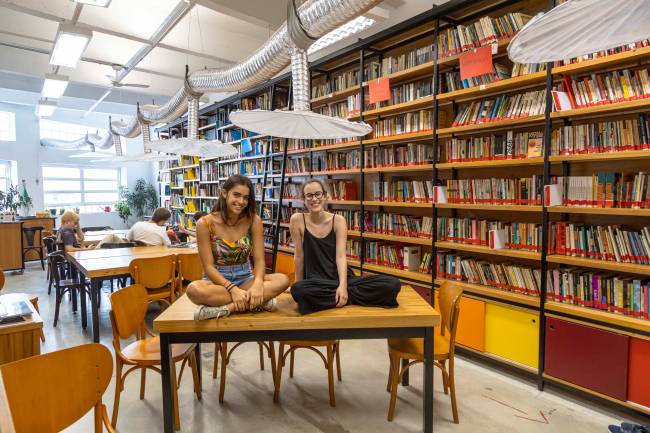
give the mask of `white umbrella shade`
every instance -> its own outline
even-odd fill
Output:
[[[229,157],[238,155],[238,150],[233,146],[229,144],[225,144],[219,140],[215,140],[211,141],[186,138],[181,138],[177,139],[157,140],[152,141],[148,144],[149,148],[155,151],[170,153],[177,155],[186,155],[197,156],[203,158],[208,158]]]
[[[238,110],[230,114],[230,119],[232,123],[242,128],[262,134],[276,137],[300,139],[327,139],[346,138],[364,136],[372,131],[372,127],[366,123],[358,122],[351,122],[344,119],[322,115],[309,111],[286,111],[276,110],[272,111],[260,110],[248,110],[244,111]]]
[[[103,159],[93,160],[90,162],[120,163],[129,162],[154,162],[175,160],[178,159],[178,155],[168,155],[157,153],[144,153],[142,154],[129,156],[125,155],[121,156],[117,156],[111,159],[109,158]]]
[[[114,156],[113,154],[104,152],[100,152],[88,151],[89,152],[84,152],[79,154],[69,155],[70,158],[110,158]]]
[[[512,39],[508,47],[508,55],[513,62],[524,63],[542,63],[574,58],[604,50],[630,44],[650,38],[650,0],[570,0],[545,13],[535,17]]]

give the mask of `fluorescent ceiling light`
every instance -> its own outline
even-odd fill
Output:
[[[58,29],[54,45],[50,58],[49,64],[74,68],[76,66],[92,36],[92,31],[74,26],[66,23],[60,23]]]
[[[78,3],[94,6],[103,7],[105,8],[109,6],[111,0],[74,0]]]
[[[321,49],[352,35],[360,32],[372,26],[376,21],[373,19],[360,16],[355,19],[341,26],[322,37],[312,44],[308,51],[309,55]]]
[[[48,117],[52,116],[55,110],[57,105],[55,101],[44,101],[40,100],[37,106],[36,113],[37,117]]]
[[[62,96],[66,89],[69,81],[69,77],[67,76],[55,74],[46,74],[42,90],[41,95],[44,98],[58,99]]]

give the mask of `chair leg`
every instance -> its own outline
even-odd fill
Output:
[[[36,297],[32,299],[31,302],[34,308],[39,315],[40,317],[40,312],[38,302],[38,297]],[[45,342],[44,331],[43,333],[43,328],[41,328],[40,333],[40,337],[42,342]]]
[[[449,388],[448,379],[446,371],[446,365],[445,360],[440,361],[441,369],[444,394],[447,395],[449,392]]]
[[[215,343],[214,354],[214,362],[212,375],[213,379],[216,379],[217,375],[218,367],[218,362],[220,351],[220,343]]]
[[[176,431],[180,430],[179,404],[178,401],[178,386],[176,374],[176,364],[172,359],[171,366],[171,371],[173,391],[173,403],[174,413],[175,429]]]
[[[227,343],[223,342],[225,343],[221,343],[221,373],[220,380],[219,403],[223,403],[224,399],[226,379],[227,355],[228,350],[227,349]]]
[[[48,295],[50,295],[53,282],[52,267],[48,260],[48,271],[47,275],[48,285]]]
[[[140,394],[140,399],[143,400],[145,396],[146,373],[147,368],[143,367],[141,369],[141,375]]]
[[[276,368],[275,383],[274,395],[273,399],[274,403],[279,401],[279,396],[283,365],[284,367],[284,348],[285,344],[281,341],[279,344],[279,349]]]
[[[269,346],[269,354],[271,365],[271,370],[274,384],[275,384],[276,376],[277,363],[276,361],[274,344],[273,340],[268,342]]]
[[[388,421],[392,421],[394,417],[395,412],[396,400],[397,389],[399,381],[400,369],[399,365],[400,360],[399,357],[391,354],[392,361],[391,362],[392,368],[392,372],[390,381],[391,387],[391,393],[389,405],[389,409],[387,419]]]
[[[337,342],[334,346],[336,362],[337,371],[337,375],[338,381],[342,381],[341,367],[340,362],[340,342]]]
[[[45,270],[43,251],[41,247],[38,251],[39,252],[39,256],[42,267],[42,270]]]
[[[292,378],[293,378],[294,370],[294,360],[295,350],[292,350],[290,356],[290,370],[289,377]]]
[[[61,289],[58,285],[55,285],[55,309],[53,327],[57,326],[59,316],[60,306],[62,300],[62,296]]]
[[[389,370],[387,382],[387,386],[386,390],[390,393],[391,392],[391,388],[394,365],[393,362],[393,357],[392,357],[389,352]]]
[[[116,370],[115,393],[111,424],[114,429],[116,426],[120,400],[120,396],[122,389],[122,368],[123,366],[121,361],[116,356]]]
[[[449,372],[448,377],[450,392],[452,411],[454,423],[459,424],[459,418],[457,406],[455,385],[454,376],[454,364],[452,359],[449,364]]]
[[[259,351],[260,365],[260,370],[264,371],[264,346],[263,342],[258,342]]]
[[[196,358],[194,352],[190,356],[190,360],[194,385],[194,390],[196,394],[199,401],[202,400],[202,386],[198,374],[197,363]]]
[[[333,345],[327,345],[327,365],[328,379],[329,397],[329,401],[331,408],[336,406],[335,398],[334,385],[334,350]]]

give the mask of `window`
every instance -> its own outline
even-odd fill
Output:
[[[50,138],[50,139],[71,140],[75,140],[85,136],[86,133],[96,133],[103,137],[108,133],[106,129],[97,128],[45,119],[39,119],[40,137],[41,139]]]
[[[10,161],[4,161],[0,160],[0,191],[6,192],[9,187],[13,182],[12,173],[12,165]]]
[[[0,111],[0,141],[16,141],[15,117],[15,113],[11,112]]]
[[[70,166],[43,166],[43,178],[44,200],[45,208],[69,208],[78,207],[81,212],[101,212],[107,206],[112,206],[119,200],[120,174],[120,168],[94,168]]]

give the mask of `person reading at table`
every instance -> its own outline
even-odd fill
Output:
[[[67,252],[79,251],[84,249],[81,244],[85,238],[82,230],[80,226],[80,218],[78,214],[71,211],[66,211],[61,217],[61,227],[58,231],[57,236],[57,243],[63,245],[64,250]]]
[[[220,192],[218,201],[209,214],[201,218],[197,223],[197,241],[199,254],[207,279],[190,282],[186,292],[190,300],[199,306],[195,312],[195,320],[224,317],[236,312],[259,310],[273,311],[275,304],[275,297],[287,289],[289,285],[288,277],[282,273],[265,274],[265,264],[262,221],[256,212],[256,204],[253,185],[247,177],[239,175],[233,175],[224,182]],[[249,258],[252,253],[255,270],[251,270]]]
[[[184,227],[181,225],[179,228],[178,233],[196,238],[197,234],[197,233],[196,229],[193,229],[188,228]],[[194,224],[195,228],[196,228],[198,222],[202,217],[207,215],[207,213],[202,211],[198,211],[193,214]]]
[[[302,195],[307,213],[295,213],[290,220],[290,231],[295,247],[294,257],[296,282],[291,286],[291,294],[298,305],[300,313],[305,314],[350,304],[365,306],[398,307],[396,297],[401,288],[400,279],[385,275],[356,276],[348,266],[346,256],[347,228],[345,218],[326,211],[327,196],[323,183],[316,179],[309,179],[303,185]]]
[[[153,213],[150,221],[141,221],[134,224],[128,232],[126,236],[127,240],[139,242],[151,246],[167,246],[171,244],[165,225],[171,216],[170,210],[163,208],[157,208]]]

